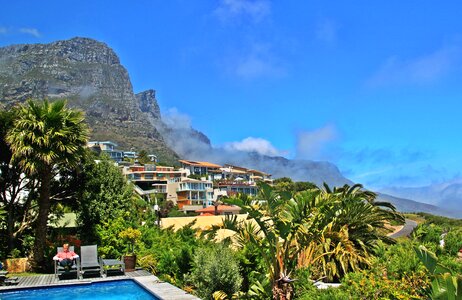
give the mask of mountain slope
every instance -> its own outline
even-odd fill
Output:
[[[446,182],[428,185],[429,186],[415,187],[391,187],[382,190],[382,192],[392,194],[401,197],[436,205],[443,208],[448,211],[458,211],[461,218],[462,218],[462,179],[457,178]]]
[[[120,149],[143,149],[156,154],[164,162],[175,165],[179,157],[192,160],[209,161],[221,164],[227,163],[252,168],[273,174],[273,178],[290,177],[296,181],[309,181],[320,185],[325,182],[332,186],[336,186],[353,183],[342,175],[333,163],[302,160],[291,160],[281,157],[271,157],[249,152],[232,151],[212,146],[207,136],[182,122],[162,116],[153,89],[134,94],[128,73],[113,50],[103,43],[87,38],[73,38],[73,39],[46,44],[16,45],[0,48],[0,108],[9,108],[30,98],[40,99],[47,98],[53,99],[62,98],[68,99],[69,105],[85,111],[87,120],[92,130],[92,140],[110,140],[118,143]],[[440,211],[437,208],[419,204],[410,200],[388,197],[401,211]],[[447,195],[458,191],[448,190]]]
[[[377,197],[379,201],[384,201],[392,203],[396,207],[398,211],[403,212],[422,212],[454,218],[462,218],[462,211],[452,210],[442,208],[438,206],[419,202],[413,200],[400,198],[389,195],[388,194],[378,193],[378,197]]]
[[[86,118],[92,130],[92,140],[112,140],[119,144],[120,148],[125,149],[132,147],[143,149],[156,153],[163,161],[174,162],[179,157],[166,144],[161,134],[153,127],[149,125],[149,121],[141,112],[126,69],[121,65],[119,59],[112,49],[103,43],[87,38],[73,38],[73,39],[46,44],[16,45],[0,48],[0,107],[8,108],[29,98],[39,99],[48,98],[67,98],[70,106],[80,108],[86,112]]]

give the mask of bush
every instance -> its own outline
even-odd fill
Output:
[[[424,270],[424,266],[420,262],[413,249],[413,243],[409,241],[402,241],[404,242],[389,246],[380,243],[376,251],[376,257],[373,262],[372,269],[376,271],[379,271],[393,279],[400,279],[407,274]]]
[[[445,244],[444,249],[446,253],[455,257],[456,257],[457,253],[462,247],[462,228],[458,228],[453,230],[449,231],[445,237]]]
[[[148,222],[146,225],[139,228],[142,231],[141,240],[137,245],[139,257],[146,257],[145,265],[150,269],[155,272],[158,277],[180,287],[184,287],[184,276],[192,271],[193,254],[203,241],[196,239],[197,231],[191,227],[194,224],[190,224],[175,232],[173,229],[161,229]]]
[[[422,224],[424,225],[419,225],[417,229],[416,230],[420,232],[419,240],[424,243],[428,243],[438,245],[441,239],[441,236],[444,230],[441,226],[433,224]]]
[[[197,288],[196,294],[203,299],[211,299],[213,293],[217,291],[222,291],[230,297],[233,294],[239,291],[242,280],[239,270],[238,263],[232,251],[224,245],[220,244],[213,244],[213,245],[199,248],[196,252],[194,256],[193,270],[190,276],[191,283]]]
[[[305,293],[298,298],[298,299],[303,300],[330,300],[334,299],[339,300],[345,300],[354,299],[349,293],[339,288],[318,289],[314,287],[313,288],[313,289],[305,292]]]
[[[347,274],[342,282],[341,290],[347,293],[351,299],[427,299],[430,283],[429,279],[424,270],[403,276],[401,280],[392,280],[385,275],[380,275],[373,272],[361,271]]]

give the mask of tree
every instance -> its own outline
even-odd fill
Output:
[[[293,295],[290,276],[294,271],[298,254],[309,241],[315,238],[317,232],[309,229],[315,225],[309,218],[313,201],[320,192],[319,190],[310,190],[311,194],[295,199],[290,192],[275,192],[268,184],[260,183],[258,196],[253,199],[241,194],[237,198],[225,200],[225,202],[240,206],[244,212],[248,213],[250,222],[239,223],[235,222],[224,222],[224,228],[236,231],[235,241],[241,248],[249,244],[253,244],[261,257],[268,275],[273,299],[291,299]]]
[[[100,240],[96,227],[110,221],[117,217],[122,216],[129,223],[137,220],[136,211],[137,206],[132,186],[124,177],[118,168],[108,157],[99,157],[98,163],[95,161],[96,157],[88,151],[88,156],[85,157],[85,162],[83,168],[81,192],[78,197],[77,216],[82,240],[86,243],[98,243]]]
[[[283,178],[278,178],[273,181],[273,183],[275,191],[280,192],[294,192],[295,189],[295,185],[291,178],[287,177],[281,177]]]
[[[6,135],[8,130],[12,128],[15,115],[14,111],[0,111],[0,124],[3,124],[0,128],[0,207],[3,207],[5,214],[4,226],[1,227],[1,236],[0,243],[4,248],[4,255],[7,257],[14,248],[19,248],[17,242],[17,238],[22,232],[28,228],[30,223],[35,220],[36,214],[30,214],[31,203],[32,197],[25,197],[25,192],[34,189],[34,181],[27,178],[22,173],[20,167],[16,164],[11,164],[12,151],[6,141]]]
[[[137,158],[139,163],[143,164],[147,164],[151,162],[149,157],[147,151],[143,149],[138,154]]]
[[[254,249],[258,251],[267,272],[272,292],[273,299],[291,299],[293,295],[292,281],[290,277],[298,267],[307,267],[319,262],[325,274],[343,274],[351,269],[355,270],[368,264],[368,256],[373,246],[380,240],[391,242],[381,230],[385,228],[386,221],[394,219],[402,220],[401,216],[394,211],[394,207],[387,203],[375,202],[375,194],[368,191],[364,191],[359,184],[352,187],[346,186],[332,190],[326,185],[324,190],[314,188],[294,194],[289,192],[277,191],[262,182],[258,196],[254,200],[244,195],[224,201],[239,206],[247,213],[249,221],[240,223],[228,220],[222,224],[224,228],[236,231],[234,238],[236,242],[241,248],[251,244],[255,245]]]
[[[46,100],[39,102],[28,100],[26,104],[17,108],[17,116],[12,127],[8,132],[6,138],[12,151],[12,163],[19,163],[20,167],[27,175],[36,177],[39,182],[38,193],[38,215],[36,225],[33,255],[33,268],[38,271],[45,269],[45,260],[44,253],[46,241],[47,226],[51,204],[50,197],[50,188],[52,180],[59,168],[73,168],[77,166],[83,154],[89,133],[88,128],[84,121],[84,114],[80,111],[66,108],[66,100],[61,100],[51,103]]]
[[[312,267],[313,273],[330,281],[338,280],[349,271],[357,271],[370,265],[370,257],[378,242],[394,243],[394,240],[385,235],[389,232],[386,227],[387,223],[392,220],[404,223],[404,219],[389,202],[375,202],[376,194],[366,190],[360,185],[337,187],[332,190],[325,183],[324,188],[319,196],[318,215],[320,216],[318,225],[321,232],[317,240],[313,240],[299,256],[299,267]]]

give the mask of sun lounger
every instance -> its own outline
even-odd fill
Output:
[[[97,249],[97,245],[91,245],[87,246],[81,246],[80,275],[81,279],[85,274],[98,274],[99,276],[103,276],[102,260],[98,256]]]
[[[16,285],[19,283],[18,278],[19,277],[7,277],[8,271],[0,271],[0,285]]]

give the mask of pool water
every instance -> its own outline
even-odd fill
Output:
[[[57,299],[64,300],[91,299],[103,300],[107,299],[120,300],[127,300],[131,299],[138,300],[159,300],[132,280],[122,280],[118,281],[103,282],[81,285],[71,285],[58,287],[40,288],[36,288],[12,291],[8,292],[0,292],[0,300],[21,300],[25,299],[46,300],[53,300]]]

